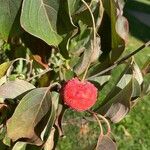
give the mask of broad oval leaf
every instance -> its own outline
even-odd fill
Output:
[[[21,17],[21,24],[24,29],[31,34],[45,41],[47,44],[55,46],[58,46],[62,39],[60,35],[57,34],[56,23],[57,25],[57,18],[59,6],[59,1],[53,0],[49,1],[41,0],[24,0],[23,3]]]
[[[122,120],[129,111],[130,109],[130,100],[132,95],[133,87],[133,81],[131,80],[124,89],[123,89],[115,96],[111,99],[99,109],[99,112],[109,118],[112,122],[116,123]]]
[[[19,29],[18,25],[19,23],[19,19],[17,17],[22,1],[23,0],[0,0],[0,38],[1,38],[7,41],[10,36],[13,32],[17,34],[19,33]],[[15,28],[12,27],[15,26]],[[17,18],[17,22],[16,20]]]
[[[35,131],[35,128],[38,124],[49,111],[51,108],[51,98],[50,93],[48,88],[38,88],[31,91],[23,97],[16,109],[12,117],[8,120],[7,125],[7,129],[8,137],[12,139],[14,141],[21,139],[27,139],[28,142],[33,143],[36,145],[41,145],[42,143],[42,141],[38,135],[39,135],[39,132],[37,135],[37,131]],[[45,122],[42,122],[42,127],[44,123]]]
[[[30,90],[35,88],[35,86],[26,81],[17,79],[18,80],[13,81],[9,81],[4,84],[1,86],[0,87],[0,97],[6,99],[6,98],[11,99],[13,99],[22,94]]]

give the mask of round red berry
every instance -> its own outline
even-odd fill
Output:
[[[71,108],[76,110],[77,111],[83,111],[87,110],[92,107],[95,103],[97,99],[97,88],[91,83],[87,81],[81,81],[77,78],[74,78],[66,82],[62,89],[62,95],[64,103],[70,107]]]

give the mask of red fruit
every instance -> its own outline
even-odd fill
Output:
[[[71,108],[76,110],[77,111],[83,111],[87,110],[92,107],[95,103],[97,99],[97,88],[91,83],[87,81],[85,81],[81,82],[78,78],[74,78],[70,80],[66,82],[66,83],[63,87],[62,91],[62,95],[64,103],[70,107]]]

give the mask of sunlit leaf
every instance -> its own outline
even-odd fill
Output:
[[[129,112],[130,108],[130,101],[132,94],[133,87],[132,80],[131,80],[126,87],[119,92],[116,96],[111,99],[99,109],[99,112],[106,116],[106,117],[110,118],[111,121],[115,123],[116,123],[123,119],[128,112]]]
[[[125,87],[129,82],[131,80],[132,76],[131,74],[126,74],[130,71],[130,67],[129,64],[124,65],[120,66],[119,66],[113,70],[111,76],[110,80],[107,85],[106,85],[102,91],[103,93],[101,94],[105,93],[105,98],[103,100],[102,104],[104,104],[114,97],[117,93],[118,95],[118,92],[124,88],[125,88]]]
[[[6,75],[1,78],[0,79],[0,86],[4,84],[7,80]]]
[[[141,85],[143,81],[143,76],[141,71],[138,65],[134,62],[133,65],[133,75],[138,82],[140,86]]]
[[[18,79],[14,81],[9,81],[7,82],[1,86],[0,87],[0,97],[5,98],[3,99],[10,98],[8,99],[13,99],[22,94],[30,90],[35,88],[35,86],[26,81],[22,80],[18,80]]]
[[[24,142],[18,142],[13,146],[12,150],[26,150],[26,143]]]
[[[51,0],[53,1],[35,0],[24,0],[23,3],[21,17],[21,24],[24,29],[31,34],[43,40],[50,45],[58,46],[62,39],[60,35],[57,34],[57,28],[56,26],[57,22],[57,18],[59,6],[59,1]]]
[[[4,63],[0,65],[0,78],[2,78],[5,74],[8,68],[10,67],[11,63],[12,62],[4,62]]]
[[[91,79],[89,79],[89,80],[98,84],[100,85],[98,86],[101,86],[105,84],[107,82],[108,82],[111,76],[109,75],[102,75],[104,76],[95,77]]]
[[[116,32],[118,33],[120,37],[126,41],[127,41],[128,37],[129,28],[127,19],[125,17],[121,15],[119,15],[116,22]]]

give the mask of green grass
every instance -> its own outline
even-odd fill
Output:
[[[150,100],[149,102],[150,96],[146,98],[145,98],[142,100],[138,102],[138,103],[131,111],[126,117],[125,119],[118,124],[114,124],[112,127],[114,135],[117,141],[119,150],[148,150],[150,147],[150,141],[149,143],[150,135],[150,131],[149,116],[148,112],[150,112]]]

